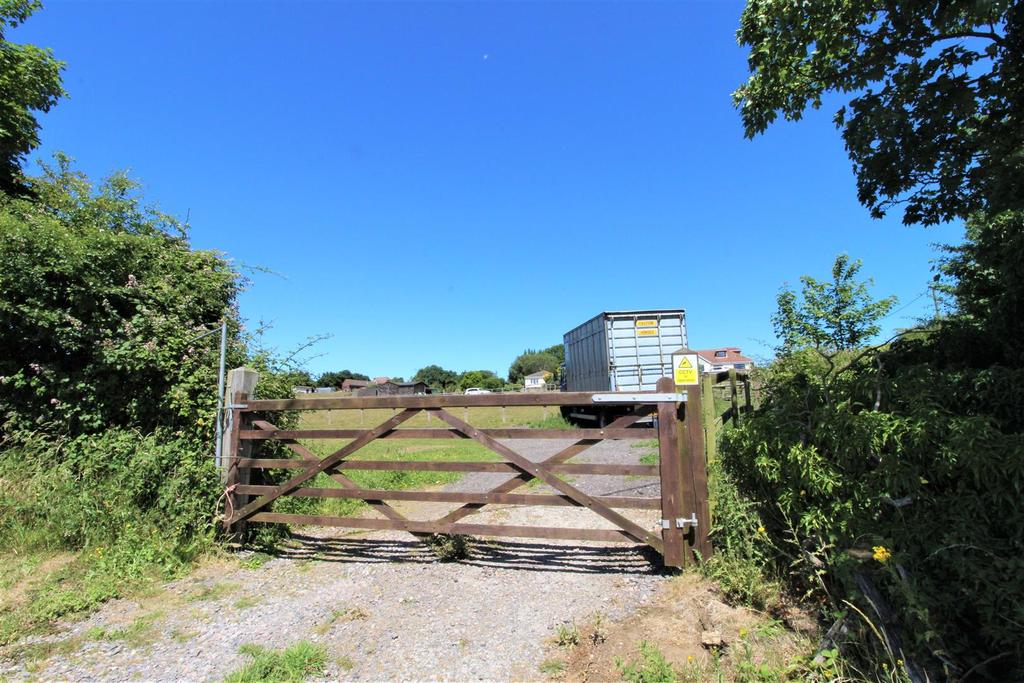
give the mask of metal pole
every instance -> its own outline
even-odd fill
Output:
[[[222,420],[224,395],[225,389],[225,370],[226,358],[227,330],[226,319],[223,319],[221,325],[221,334],[219,364],[217,405],[215,422],[216,430],[215,457],[215,464],[219,472],[221,467],[222,459],[223,425]]]

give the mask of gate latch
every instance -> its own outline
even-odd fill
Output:
[[[695,528],[698,526],[697,514],[693,512],[689,518],[676,518],[675,523],[676,528],[686,528],[686,526],[691,526]],[[671,528],[671,524],[670,520],[662,519],[661,524],[662,529],[667,529]]]

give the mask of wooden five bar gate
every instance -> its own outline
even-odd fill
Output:
[[[440,534],[629,542],[647,544],[663,556],[665,566],[680,567],[712,553],[707,533],[710,525],[699,386],[677,392],[670,378],[661,379],[656,391],[625,395],[570,392],[464,395],[431,395],[253,400],[240,391],[232,396],[225,465],[228,506],[223,524],[235,533],[248,522],[327,525],[364,529],[400,529],[418,535]],[[479,428],[449,412],[451,408],[588,405],[597,403],[615,406],[624,414],[600,429]],[[359,469],[508,473],[511,477],[484,493],[365,489],[344,473]],[[499,461],[369,460],[350,457],[376,439],[472,438],[501,457]],[[574,528],[471,523],[459,521],[490,504],[513,505],[567,505],[587,508],[612,524],[614,529]],[[375,409],[394,409],[394,414],[373,428],[280,430],[266,416],[282,411]],[[658,439],[659,465],[582,463],[569,462],[596,444],[609,439]],[[660,497],[590,496],[558,475],[614,475],[659,476]],[[350,498],[363,499],[384,518],[338,517],[274,512],[271,504],[285,496]],[[505,439],[573,439],[573,443],[540,461],[532,461],[506,444]],[[461,504],[434,521],[410,520],[387,501],[429,501]],[[351,439],[348,443],[322,459],[301,444],[299,439]],[[620,513],[621,509],[660,509],[661,522],[651,530]],[[253,470],[301,470],[277,485],[253,484]],[[267,441],[281,441],[297,458],[261,458],[254,450]],[[444,428],[399,428],[411,418],[422,411],[446,424]],[[515,492],[537,478],[557,491],[557,495]],[[323,472],[341,487],[316,489],[307,485]]]

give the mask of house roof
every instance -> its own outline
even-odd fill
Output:
[[[552,375],[552,373],[548,371],[539,371],[525,376],[525,378],[544,378],[548,376]]]
[[[742,355],[740,347],[720,347],[711,349],[698,350],[694,351],[705,361],[712,364],[733,363],[750,363],[754,361],[750,358]],[[716,352],[726,351],[725,357],[716,357]]]

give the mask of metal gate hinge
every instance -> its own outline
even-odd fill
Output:
[[[228,409],[244,409],[248,408],[248,404],[230,404],[225,407]]]
[[[675,523],[676,528],[684,528],[687,526],[691,526],[695,528],[698,526],[698,521],[696,513],[692,513],[691,517],[687,518],[676,518]],[[671,520],[661,519],[661,529],[671,529]]]

